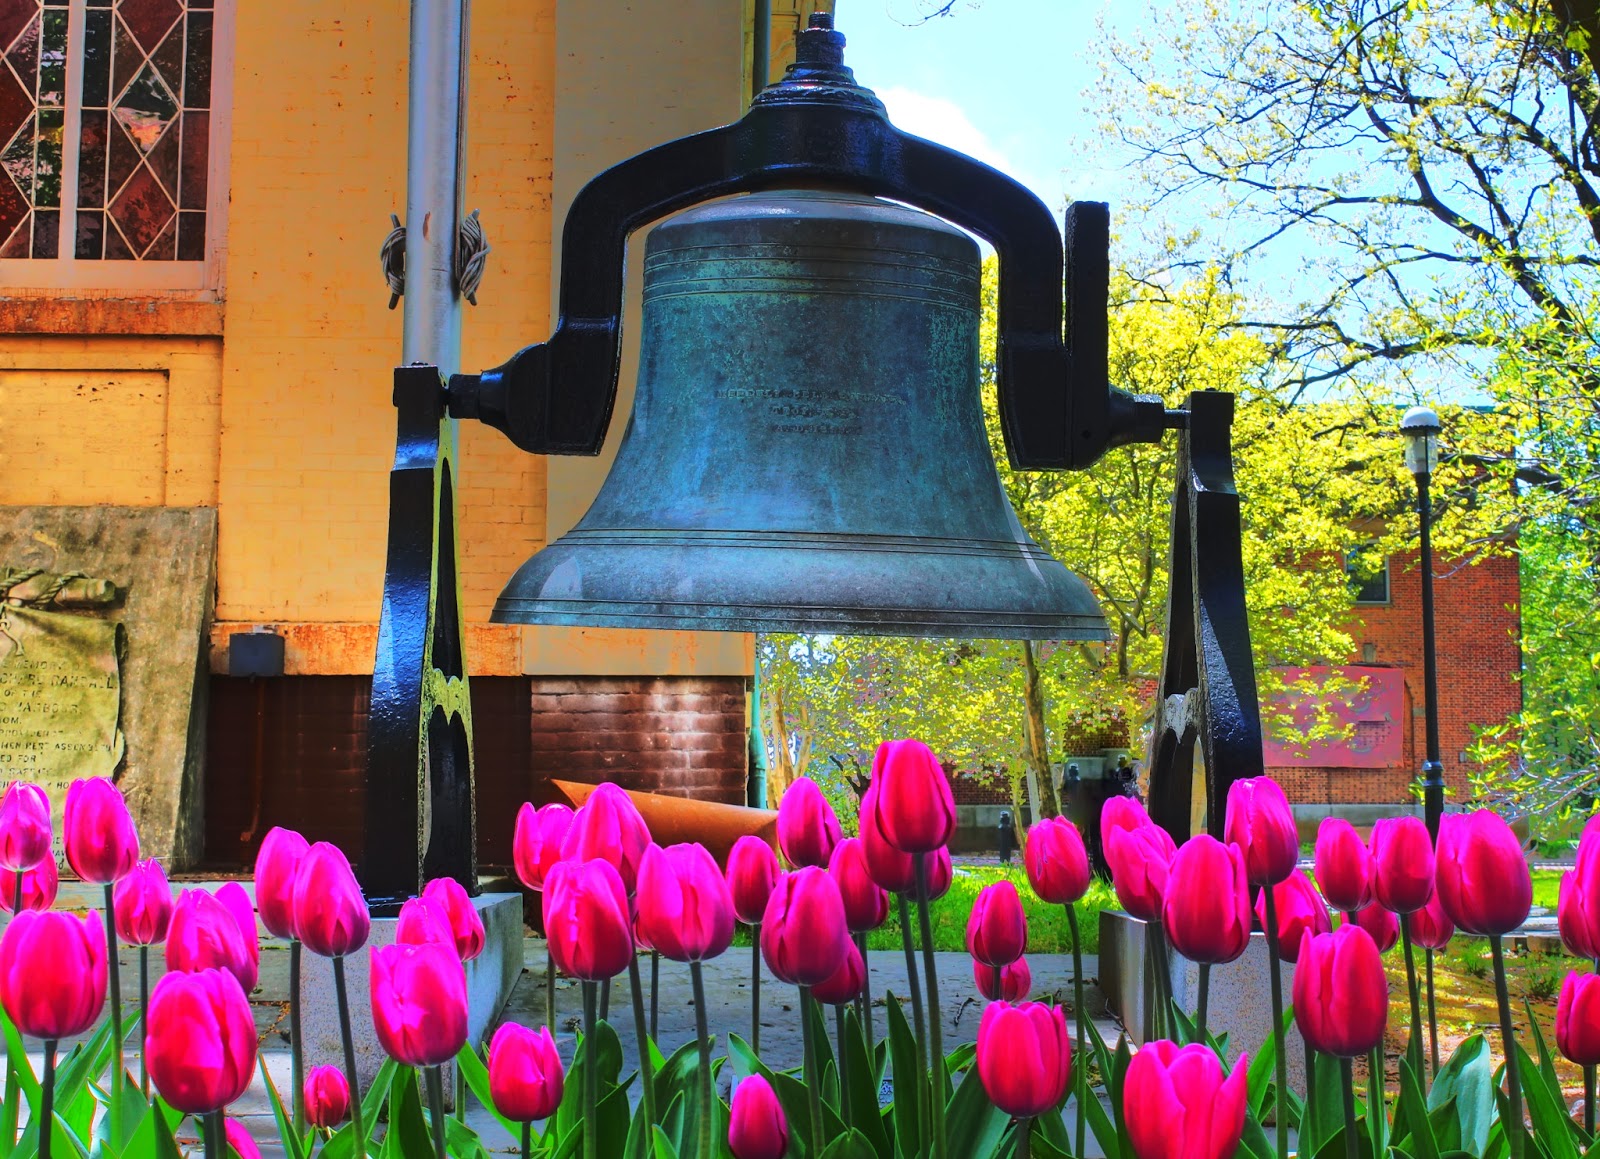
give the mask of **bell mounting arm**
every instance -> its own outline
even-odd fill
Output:
[[[603,172],[578,193],[564,225],[558,325],[548,342],[526,347],[495,370],[450,378],[448,406],[453,417],[480,419],[532,453],[598,455],[610,424],[619,377],[625,246],[631,233],[663,216],[720,196],[786,187],[810,187],[887,197],[931,212],[988,240],[999,254],[997,386],[1003,432],[1012,464],[1019,469],[1086,468],[1113,444],[1158,440],[1167,424],[1160,399],[1113,390],[1107,379],[1108,210],[1103,203],[1075,203],[1067,209],[1065,246],[1047,207],[1020,183],[970,157],[894,128],[877,98],[843,64],[844,38],[820,12],[798,37],[797,57],[783,81],[764,90],[739,122],[661,145]]]

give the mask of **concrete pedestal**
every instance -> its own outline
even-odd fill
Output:
[[[1237,961],[1211,969],[1207,1023],[1214,1034],[1228,1032],[1230,1063],[1243,1051],[1253,1058],[1272,1033],[1270,965],[1264,933],[1256,932],[1246,953]],[[1101,911],[1099,929],[1099,982],[1109,1009],[1118,1017],[1133,1043],[1143,1043],[1146,1018],[1146,924],[1123,912]],[[1199,966],[1169,951],[1172,993],[1179,1007],[1192,1016],[1197,1011]],[[1285,1040],[1289,1087],[1302,1095],[1305,1087],[1304,1043],[1297,1029],[1292,1026]],[[1289,1009],[1294,965],[1284,962],[1279,965],[1284,1008]]]
[[[523,944],[522,897],[517,894],[484,894],[473,900],[485,927],[484,952],[465,966],[469,1003],[468,1042],[479,1044],[502,1011],[523,969]],[[307,952],[303,954],[302,976],[303,1028],[306,1039],[305,1059],[307,1068],[323,1064],[344,1067],[343,1052],[331,960]],[[366,948],[345,959],[345,972],[357,1068],[364,1090],[385,1058],[371,1017],[370,956]],[[374,919],[368,948],[394,943],[397,919]]]

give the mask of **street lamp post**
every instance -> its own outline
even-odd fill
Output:
[[[1428,407],[1412,407],[1402,418],[1400,429],[1405,439],[1405,462],[1416,481],[1420,536],[1420,560],[1422,607],[1426,756],[1421,768],[1426,824],[1436,844],[1444,805],[1444,784],[1438,728],[1438,691],[1433,590],[1430,482],[1438,460],[1438,441],[1441,425],[1437,413]]]

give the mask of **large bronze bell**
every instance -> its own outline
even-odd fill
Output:
[[[1102,639],[1106,624],[1088,586],[1042,550],[1021,528],[998,478],[985,432],[978,380],[979,252],[971,237],[924,211],[839,191],[779,191],[712,201],[669,218],[650,232],[646,252],[640,373],[631,417],[614,464],[595,501],[576,527],[523,564],[497,601],[492,618],[499,622],[682,629],[825,632],[992,638]]]

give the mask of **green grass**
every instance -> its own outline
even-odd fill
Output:
[[[1553,912],[1557,908],[1560,879],[1564,871],[1558,870],[1536,870],[1532,872],[1533,890],[1533,906],[1543,907]]]

